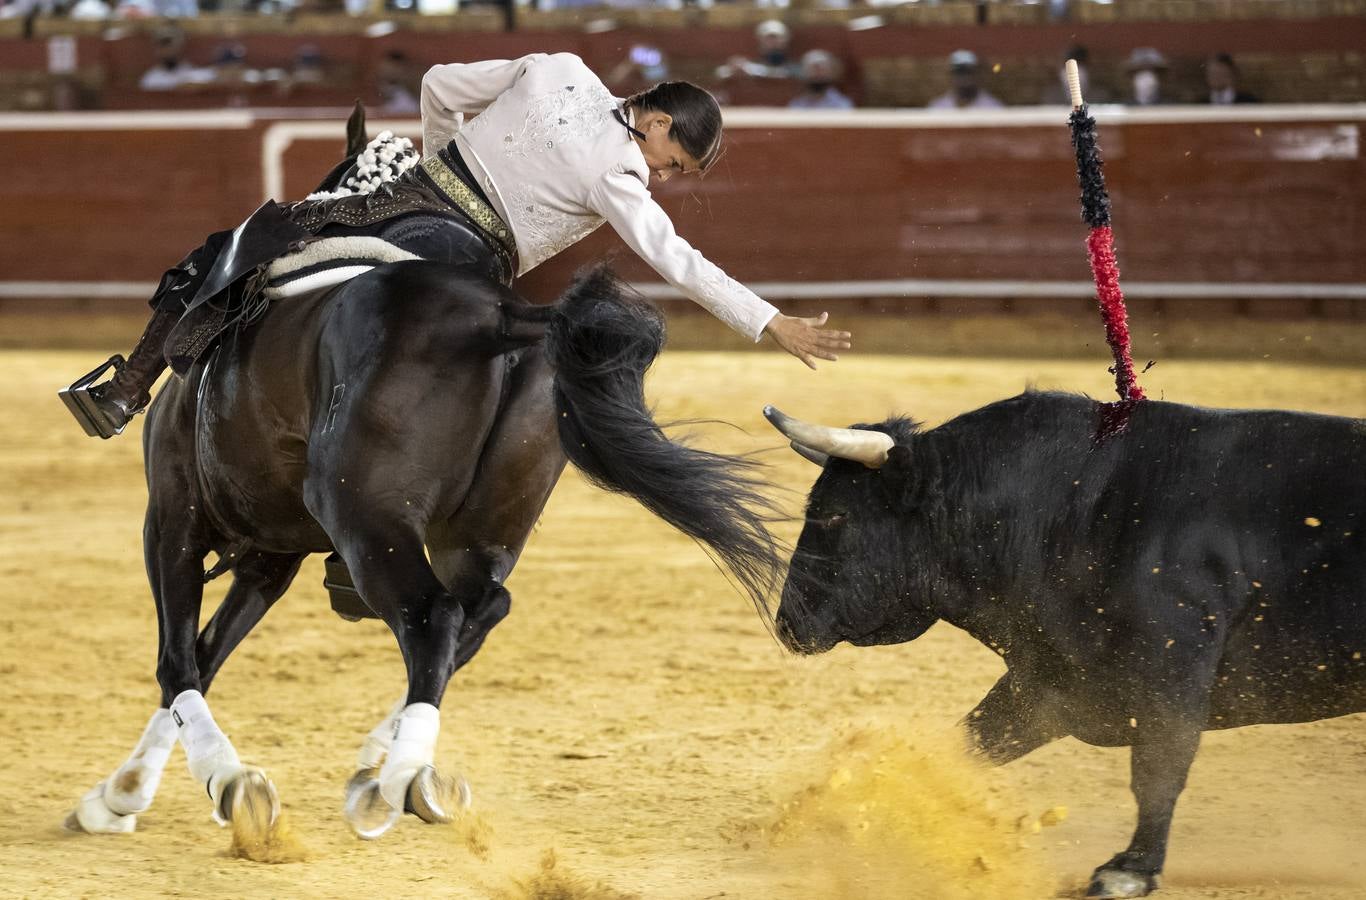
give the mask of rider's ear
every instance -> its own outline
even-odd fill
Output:
[[[672,117],[668,113],[658,112],[657,114],[658,118],[654,124],[657,127],[662,126],[668,129],[672,124]]]

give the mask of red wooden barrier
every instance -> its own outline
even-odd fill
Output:
[[[819,283],[937,279],[968,282],[1086,281],[1083,229],[1076,216],[1074,167],[1062,110],[1053,124],[1046,113],[1012,113],[984,118],[946,119],[917,113],[800,118],[800,114],[730,111],[727,155],[706,179],[679,179],[655,191],[683,235],[735,276],[748,282]],[[1107,177],[1115,205],[1115,227],[1125,282],[1366,285],[1366,171],[1360,140],[1366,114],[1354,107],[1261,108],[1228,112],[1175,108],[1157,113],[1101,118]],[[239,221],[264,198],[263,141],[272,121],[244,114],[234,127],[207,127],[215,118],[65,117],[59,120],[0,116],[0,131],[9,158],[22,162],[0,190],[0,288],[20,282],[150,282],[208,232]],[[654,277],[606,228],[524,280],[526,291],[541,297],[558,290],[575,266],[615,250],[628,277],[646,282]],[[340,119],[324,138],[295,139],[282,154],[284,198],[299,198],[334,163],[343,141]]]

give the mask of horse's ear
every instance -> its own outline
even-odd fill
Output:
[[[366,133],[366,117],[365,108],[362,101],[358,99],[350,116],[347,125],[347,136],[346,157],[353,157],[362,152],[368,144],[368,139]]]

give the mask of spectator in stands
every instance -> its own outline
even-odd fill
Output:
[[[377,68],[377,88],[381,99],[380,110],[385,114],[399,116],[417,115],[420,111],[420,77],[414,74],[408,56],[401,50],[395,49],[387,52]]]
[[[1221,51],[1206,60],[1205,67],[1206,82],[1209,90],[1205,102],[1215,105],[1225,105],[1261,102],[1258,97],[1238,89],[1238,69],[1231,55]]]
[[[1040,97],[1040,103],[1044,105],[1070,105],[1070,92],[1067,81],[1066,62],[1070,59],[1076,60],[1083,99],[1089,104],[1110,102],[1108,94],[1101,89],[1093,86],[1089,74],[1089,52],[1084,45],[1072,45],[1064,52],[1058,71],[1058,80],[1046,86]]]
[[[112,7],[103,0],[77,0],[68,10],[68,16],[73,19],[80,20],[100,20],[112,17]]]
[[[750,60],[740,57],[734,57],[725,65],[718,68],[716,74],[721,80],[740,76],[747,76],[759,78],[800,78],[800,64],[790,57],[790,30],[779,20],[767,20],[756,26],[755,35],[758,47],[758,59]]]
[[[296,51],[292,69],[289,76],[290,83],[295,86],[302,85],[310,86],[323,84],[326,79],[324,60],[320,49],[317,44],[307,43],[300,46]]]
[[[215,50],[212,64],[213,82],[224,85],[239,85],[247,81],[246,49],[243,44],[236,42],[228,42],[219,45]]]
[[[801,61],[801,77],[804,83],[804,90],[788,103],[790,109],[852,109],[854,105],[851,99],[839,91],[834,84],[839,76],[840,67],[837,59],[827,51],[817,49],[806,52]]]
[[[115,15],[122,19],[167,18],[194,17],[198,15],[198,0],[118,0],[115,10]]]
[[[636,44],[631,47],[626,57],[613,68],[604,81],[618,96],[630,96],[658,83],[669,80],[669,66],[667,58],[661,48],[647,44]]]
[[[163,91],[174,90],[188,84],[202,83],[212,78],[212,74],[190,64],[183,56],[185,37],[183,31],[175,27],[159,29],[154,39],[157,63],[142,75],[138,86],[145,91]]]
[[[1168,66],[1166,59],[1159,51],[1151,47],[1139,47],[1132,51],[1126,63],[1126,71],[1130,80],[1130,95],[1126,102],[1130,105],[1145,106],[1161,104],[1167,102],[1162,93],[1161,81],[1167,70]]]
[[[979,60],[975,53],[966,49],[960,49],[953,52],[949,58],[950,90],[930,102],[929,109],[962,109],[969,108],[984,109],[1001,108],[1005,105],[997,98],[981,88],[979,82]]]
[[[23,35],[26,39],[32,37],[31,28],[32,18],[42,15],[52,15],[56,12],[58,5],[57,0],[0,0],[0,20],[14,18],[25,18],[29,20],[28,26]]]

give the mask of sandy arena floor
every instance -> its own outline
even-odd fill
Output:
[[[998,658],[944,625],[911,645],[787,658],[698,549],[625,500],[591,490],[571,471],[562,481],[511,583],[513,613],[447,692],[438,762],[473,782],[478,817],[463,827],[426,827],[409,818],[376,844],[355,841],[339,816],[341,790],[362,737],[402,691],[402,667],[392,639],[378,623],[347,624],[329,611],[316,559],[307,564],[292,591],[228,664],[209,699],[242,755],[272,774],[308,859],[274,867],[235,859],[176,750],[155,805],[131,837],[67,836],[58,826],[76,798],[124,759],[153,708],[156,623],[141,561],[140,530],[145,492],[136,433],[105,444],[85,438],[54,397],[59,384],[94,365],[98,352],[0,352],[0,599],[0,895],[20,897],[310,897],[607,898],[1029,898],[1076,890],[1091,869],[1125,844],[1132,826],[1127,754],[1062,741],[987,777],[944,753],[942,735],[999,677]],[[1177,813],[1164,897],[1361,899],[1366,886],[1366,716],[1208,735]],[[758,412],[764,402],[835,424],[903,411],[931,423],[1034,384],[1109,394],[1105,363],[852,356],[813,375],[778,354],[671,353],[662,360],[651,384],[661,418],[723,417],[748,431],[705,430],[707,445],[733,451],[780,447]],[[1149,394],[1198,404],[1289,407],[1366,417],[1366,368],[1171,361],[1143,376]],[[803,497],[815,470],[783,449],[768,454],[777,481]],[[537,870],[552,847],[559,865]]]

